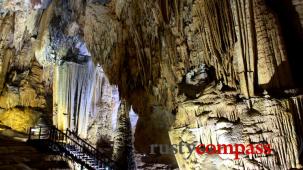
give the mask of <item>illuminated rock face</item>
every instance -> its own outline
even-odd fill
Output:
[[[41,113],[38,112],[31,109],[23,109],[25,110],[15,108],[14,109],[10,109],[0,114],[0,118],[1,122],[0,123],[6,126],[10,127],[15,130],[19,132],[27,133],[30,127],[31,127],[35,126],[41,116]]]
[[[182,156],[175,155],[180,169],[203,166],[213,169],[228,168],[248,168],[252,169],[265,167],[279,169],[300,167],[299,162],[299,150],[297,142],[297,135],[300,126],[295,126],[297,117],[295,111],[288,111],[301,107],[283,105],[280,103],[293,103],[289,96],[295,96],[301,91],[292,88],[302,87],[293,80],[299,78],[296,72],[302,72],[302,69],[292,69],[297,67],[293,61],[300,62],[296,56],[291,54],[285,36],[287,31],[280,25],[284,23],[282,15],[276,15],[281,10],[287,10],[277,3],[263,0],[253,1],[241,1],[198,0],[194,1],[162,1],[158,3],[147,1],[114,2],[108,7],[91,4],[87,5],[84,37],[90,51],[97,62],[101,62],[110,80],[119,85],[122,97],[126,97],[139,115],[138,123],[135,136],[135,146],[141,151],[148,150],[148,146],[153,143],[169,143],[165,134],[167,127],[173,128],[170,132],[170,142],[175,143],[181,142],[182,133],[177,130],[184,130],[184,135],[193,137],[197,142],[217,142],[216,140],[208,141],[210,136],[217,136],[216,132],[210,131],[202,137],[203,129],[212,129],[206,124],[217,124],[210,119],[226,118],[230,124],[234,124],[240,121],[242,128],[233,125],[230,129],[238,129],[243,134],[251,122],[261,127],[259,132],[253,131],[251,135],[245,134],[237,138],[244,142],[268,142],[278,150],[274,156],[267,156],[244,158],[239,162],[210,158],[205,161],[201,158],[185,161]],[[207,88],[190,95],[181,87],[191,69],[197,67],[203,63],[215,71],[214,81],[210,81]],[[222,108],[216,104],[219,100],[224,105],[224,95],[226,90],[235,93],[229,97],[230,103]],[[206,108],[206,112],[201,111],[203,116],[194,115],[199,113],[198,108]],[[224,135],[227,142],[236,137],[231,135]],[[299,8],[300,4],[294,2],[287,5]],[[264,92],[273,96],[269,100],[262,94]],[[184,106],[184,102],[188,103],[186,111],[180,111]],[[206,122],[202,126],[196,122],[201,119]],[[217,109],[221,109],[222,114],[213,114]],[[258,116],[251,115],[254,111],[261,112]],[[281,148],[282,143],[288,143],[286,149]],[[259,118],[267,123],[258,124]],[[202,91],[207,91],[215,96],[207,95]],[[189,123],[176,126],[181,121]],[[158,114],[157,108],[161,108],[162,114]],[[203,103],[203,98],[211,103]],[[104,37],[97,38],[101,33]],[[176,113],[176,118],[170,113]],[[267,133],[268,128],[273,132]],[[195,130],[194,135],[190,130]],[[276,128],[278,124],[282,128]],[[251,140],[246,141],[249,136]],[[295,49],[301,53],[300,49]]]
[[[58,128],[63,130],[68,128],[79,133],[82,137],[86,137],[88,124],[88,118],[89,114],[93,114],[90,111],[93,87],[95,76],[94,67],[91,63],[87,63],[81,64],[70,62],[66,62],[61,65],[56,67],[55,74],[56,78],[54,82],[54,92],[56,95],[53,102],[56,109],[54,112],[54,124],[58,126]]]
[[[50,70],[46,67],[41,66],[37,61],[34,55],[33,47],[34,45],[34,37],[36,37],[38,33],[39,18],[42,16],[42,9],[47,7],[46,3],[44,7],[40,7],[35,10],[31,6],[30,1],[1,1],[0,6],[1,18],[0,16],[1,29],[1,33],[0,47],[1,51],[0,58],[0,89],[1,93],[0,100],[0,106],[3,110],[1,116],[1,124],[11,127],[11,128],[20,132],[26,133],[30,126],[35,126],[41,119],[50,118],[51,108],[51,89]],[[41,122],[49,122],[49,120],[45,120]]]
[[[0,97],[0,107],[6,112],[16,107],[24,109],[30,108],[37,118],[41,117],[40,112],[43,112],[42,117],[47,118],[46,122],[53,120],[53,124],[63,130],[69,128],[76,131],[83,137],[88,137],[91,143],[95,144],[99,142],[100,138],[106,136],[106,141],[113,141],[113,132],[112,115],[116,115],[115,109],[119,103],[119,95],[117,92],[114,96],[112,91],[117,91],[116,86],[111,86],[101,67],[91,62],[90,54],[80,36],[79,35],[79,26],[77,22],[67,16],[72,16],[64,8],[69,8],[72,2],[64,3],[60,1],[54,1],[40,0],[38,1],[4,1],[0,2],[1,10],[1,50],[0,85],[2,93]],[[37,122],[33,121],[27,126],[35,126]],[[106,125],[100,125],[100,122],[106,122]],[[104,132],[97,132],[102,128]],[[2,123],[6,125],[6,119]],[[63,31],[61,28],[67,28]]]
[[[300,167],[299,140],[303,134],[301,114],[302,113],[301,80],[302,71],[301,62],[297,56],[302,53],[302,2],[298,0],[284,1],[254,0],[227,0],[141,1],[137,0],[95,1],[72,0],[64,1],[30,0],[26,1],[12,0],[1,0],[0,5],[0,38],[0,107],[6,112],[16,107],[31,108],[53,116],[53,123],[62,129],[69,128],[76,130],[82,137],[86,137],[93,143],[97,143],[100,136],[110,143],[115,135],[113,125],[116,116],[126,121],[127,116],[117,115],[117,89],[109,84],[115,84],[119,90],[119,95],[139,116],[134,141],[136,151],[148,153],[150,144],[162,144],[177,143],[181,141],[211,143],[232,142],[236,139],[244,143],[257,142],[266,142],[272,145],[275,152],[272,156],[250,157],[242,157],[239,162],[217,155],[213,157],[208,155],[194,156],[187,160],[182,159],[187,155],[177,155],[169,157],[170,163],[175,159],[181,169],[201,166],[212,169],[229,168],[242,169],[273,168],[280,169]],[[115,152],[119,152],[125,143],[116,141]],[[130,132],[118,132],[116,139],[125,138]],[[206,66],[208,71],[198,71],[201,66]],[[127,129],[124,121],[119,129]],[[115,153],[120,160],[124,154]],[[98,63],[102,66],[104,72],[99,70]]]
[[[117,114],[120,103],[118,88],[110,84],[102,68],[100,66],[95,69],[95,77],[94,82],[92,88],[92,95],[88,125],[87,137],[92,143],[96,143],[98,145],[107,144],[113,142],[117,123]]]
[[[54,102],[53,122],[58,128],[63,130],[67,128],[77,132],[82,137],[86,139],[88,135],[93,139],[93,143],[97,143],[98,138],[96,137],[97,133],[92,131],[90,135],[88,131],[89,128],[99,128],[103,130],[100,137],[106,135],[108,140],[112,140],[113,129],[112,126],[112,117],[114,114],[115,103],[116,104],[113,93],[116,87],[110,85],[100,66],[96,67],[90,60],[86,63],[82,63],[66,62],[61,65],[56,66],[54,76],[55,76],[53,89],[54,95],[53,104]],[[102,126],[98,125],[102,122]]]
[[[245,102],[239,102],[235,93],[227,93],[217,94],[212,93],[204,95],[198,99],[184,102],[179,105],[175,123],[170,133],[170,138],[173,144],[178,144],[181,142],[188,144],[196,143],[196,147],[200,143],[207,145],[212,144],[216,145],[221,144],[243,144],[246,146],[249,144],[269,144],[272,150],[272,154],[242,154],[239,159],[235,161],[235,154],[204,154],[200,155],[195,151],[190,155],[186,148],[183,154],[176,154],[178,165],[183,169],[194,169],[200,164],[206,167],[220,169],[262,169],[266,168],[273,169],[281,169],[300,168],[299,157],[302,151],[301,140],[298,144],[295,126],[295,121],[298,117],[296,111],[299,105],[292,105],[293,101],[298,98],[277,100],[270,98],[262,98],[260,97],[252,99],[252,108],[249,108]]]

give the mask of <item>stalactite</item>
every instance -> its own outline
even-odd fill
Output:
[[[243,1],[237,1],[233,0],[231,3],[233,14],[235,21],[235,27],[237,38],[238,40],[234,49],[234,56],[237,61],[237,70],[239,78],[241,92],[247,97],[254,96],[256,92],[257,85],[265,89],[273,90],[279,88],[288,88],[292,87],[292,82],[290,74],[290,70],[288,64],[288,60],[285,53],[285,48],[281,36],[281,30],[280,30],[276,15],[267,7],[264,0],[254,1],[249,0]]]
[[[278,21],[276,15],[269,10],[265,3],[265,0],[252,1],[254,2],[254,15],[256,34],[256,41],[258,53],[257,67],[258,75],[258,84],[262,87],[266,89],[275,88],[288,88],[292,87],[292,79],[289,66],[288,61],[285,50],[285,46],[282,39]]]
[[[117,114],[119,105],[120,105],[118,88],[109,84],[109,81],[106,76],[101,66],[96,66],[96,71],[93,82],[92,81],[91,102],[89,111],[87,114],[89,115],[88,132],[88,138],[90,142],[98,146],[110,144],[113,140],[114,132],[116,130]]]
[[[13,44],[10,44],[10,39],[9,41],[10,36],[14,33],[12,31],[14,27],[13,22],[15,18],[15,15],[6,14],[2,16],[0,16],[0,48],[2,52],[0,54],[0,65],[1,63],[0,70],[0,92],[1,94],[5,83],[5,80],[9,65],[10,60],[13,56],[14,55],[14,51],[11,49],[8,48]]]
[[[0,54],[2,65],[0,68],[0,92],[1,94],[5,83],[5,81],[6,75],[8,70],[9,64],[10,59],[13,57],[13,51],[9,49],[7,49],[1,56]]]
[[[138,67],[140,73],[141,85],[144,86],[146,84],[147,80],[147,70],[145,66],[145,62],[143,61],[147,61],[144,59],[148,59],[147,57],[149,56],[145,55],[143,48],[144,50],[144,48],[141,35],[133,25],[131,27],[132,32],[131,30],[132,35],[133,33],[132,37],[135,39],[133,41],[135,45],[136,51],[136,55]],[[151,60],[146,60],[149,61]]]
[[[212,44],[212,49],[210,49],[213,54],[217,53],[222,54],[229,50],[232,47],[236,40],[235,37],[234,26],[234,22],[231,14],[231,9],[229,4],[227,1],[211,0],[205,0],[203,4],[203,12],[204,18],[200,19],[205,19],[205,23],[207,26],[209,30],[209,35],[211,39],[210,43]],[[223,12],[217,10],[219,9],[223,11]]]
[[[234,22],[231,7],[228,1],[212,1],[208,0],[206,1],[199,1],[196,5],[195,9],[195,13],[199,16],[201,24],[199,29],[202,39],[202,43],[204,47],[203,52],[204,56],[202,58],[203,62],[207,64],[215,67],[216,72],[216,76],[218,80],[222,80],[227,86],[231,87],[236,88],[235,69],[233,64],[233,56],[232,49],[236,41],[236,35],[234,29]],[[219,8],[222,11],[218,11]]]
[[[231,1],[231,3],[234,19],[235,17],[235,28],[237,39],[238,40],[234,50],[234,54],[237,62],[237,72],[239,77],[240,83],[240,88],[245,97],[250,98],[248,97],[254,96],[255,74],[256,47],[256,43],[254,33],[255,35],[254,25],[255,27],[253,16],[253,8],[251,0],[246,0],[244,1]]]
[[[171,13],[170,14],[171,7],[170,9],[169,1],[172,1],[170,0],[160,0],[160,6],[162,14],[162,16],[165,22],[168,24],[170,20],[170,15]]]
[[[91,60],[87,63],[81,64],[70,62],[66,62],[61,66],[57,66],[56,75],[57,73],[57,78],[55,78],[56,83],[54,91],[59,94],[55,97],[54,106],[58,107],[56,115],[55,121],[60,129],[65,130],[67,127],[77,132],[81,137],[86,137],[87,133],[88,121],[89,112],[91,111],[91,104],[94,78],[95,78],[96,71]]]
[[[291,96],[285,88],[294,88],[288,64],[288,57],[292,66],[301,65],[294,56],[300,38],[290,43],[298,33],[288,33],[289,27],[301,27],[293,30],[300,31],[302,24],[301,0],[253,0],[158,0],[154,1],[134,0],[116,0],[109,2],[105,0],[0,0],[0,101],[0,116],[3,109],[7,110],[13,107],[31,107],[30,113],[36,109],[43,110],[50,101],[45,101],[52,89],[43,87],[53,85],[53,122],[62,130],[69,128],[78,132],[80,136],[89,140],[105,133],[107,144],[112,143],[113,129],[117,131],[113,159],[120,160],[129,170],[133,168],[132,156],[130,123],[128,103],[133,105],[140,116],[136,136],[137,148],[145,152],[144,145],[149,142],[169,142],[166,131],[177,116],[173,131],[172,141],[182,141],[188,144],[195,142],[216,144],[223,142],[270,143],[274,149],[272,155],[249,155],[238,161],[219,155],[206,155],[184,159],[184,155],[176,154],[181,169],[199,169],[201,165],[206,169],[214,163],[217,169],[280,169],[301,168],[298,159],[300,155],[299,148],[303,133],[302,116],[303,101],[302,96]],[[187,72],[203,62],[215,70],[216,78],[205,84],[205,88],[197,90],[200,95],[190,100],[177,85],[185,79]],[[114,93],[115,99],[111,99],[111,95],[106,96],[103,85],[110,82],[119,85],[120,93],[109,88],[108,94]],[[122,101],[118,115],[118,107],[109,109],[105,114],[101,108],[106,105],[110,108],[112,100],[119,104],[119,95],[129,101]],[[89,56],[97,64],[101,64],[102,68],[93,66],[91,61],[87,62],[85,56]],[[8,112],[11,118],[16,110],[18,117],[23,117],[19,109]],[[196,77],[197,72],[188,78],[187,82]],[[30,62],[35,57],[40,64]],[[301,69],[294,68],[296,76]],[[109,76],[109,80],[103,78],[105,73]],[[84,40],[87,44],[90,50],[86,50]],[[286,54],[286,47],[295,46],[287,49],[289,58]],[[274,94],[270,91],[275,89],[278,93]],[[51,69],[55,64],[54,75]],[[282,3],[290,7],[281,7]],[[92,133],[85,136],[92,129]],[[107,100],[106,104],[101,102]]]

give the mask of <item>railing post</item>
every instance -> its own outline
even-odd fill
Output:
[[[55,142],[55,128],[54,127],[51,129],[52,133],[52,140],[51,138],[52,142]]]
[[[61,143],[61,135],[60,131],[56,131],[58,132],[58,143],[62,144]]]
[[[50,141],[53,141],[53,137],[54,133],[53,132],[53,128],[51,126],[50,131]]]
[[[32,127],[30,127],[29,132],[28,140],[31,140],[31,131]]]
[[[40,141],[41,133],[41,125],[39,128],[39,139]]]
[[[68,141],[69,133],[69,129],[67,127],[66,132],[66,138],[65,142],[67,143]]]

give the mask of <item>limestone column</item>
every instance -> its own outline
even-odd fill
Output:
[[[112,159],[117,162],[118,169],[134,169],[134,162],[132,152],[133,154],[132,145],[132,140],[131,125],[129,115],[130,107],[127,102],[124,98],[121,102],[118,113],[117,126],[116,135],[115,133],[114,141],[114,145]]]

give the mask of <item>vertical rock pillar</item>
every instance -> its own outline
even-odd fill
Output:
[[[77,132],[81,137],[86,138],[87,134],[88,122],[89,115],[91,112],[92,99],[94,84],[95,83],[94,79],[96,72],[95,67],[91,61],[82,64],[71,62],[66,62],[59,66],[56,66],[54,78],[54,104],[54,112],[53,121],[56,126],[61,130],[65,130],[68,128]]]
[[[117,130],[115,135],[114,142],[113,154],[112,156],[113,160],[117,162],[117,165],[119,169],[123,168],[124,169],[134,169],[134,163],[132,145],[132,139],[131,126],[129,114],[130,108],[126,100],[123,99],[121,102],[118,113]]]

